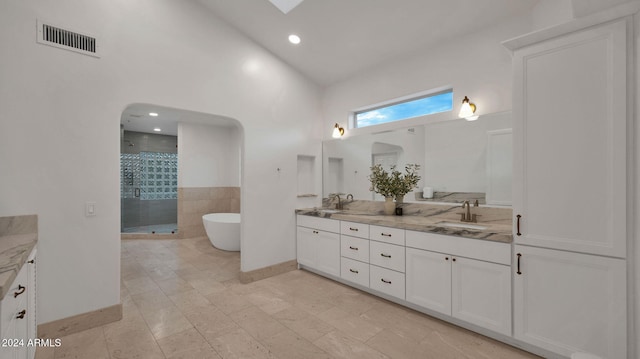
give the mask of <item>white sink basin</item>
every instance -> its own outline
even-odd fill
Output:
[[[440,222],[436,224],[439,226],[450,227],[466,229],[482,230],[487,229],[487,228],[488,227],[475,224],[471,224],[455,222]]]
[[[323,213],[327,213],[332,214],[341,212],[339,211],[341,210],[330,209],[320,209],[319,212]]]

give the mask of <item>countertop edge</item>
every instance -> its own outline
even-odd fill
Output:
[[[484,240],[500,243],[511,244],[513,241],[513,234],[489,229],[479,230],[474,230],[439,226],[432,224],[413,224],[399,223],[395,220],[397,216],[389,216],[390,220],[385,220],[381,215],[366,213],[349,213],[346,211],[341,211],[336,213],[324,212],[320,209],[316,208],[308,208],[304,209],[295,209],[296,215],[302,215],[314,217],[331,219],[357,222],[372,225],[377,225],[414,231],[425,232],[443,235],[459,237],[471,239]],[[362,216],[372,215],[372,219],[367,219]],[[421,217],[408,215],[406,217]],[[491,224],[486,225],[491,226]]]

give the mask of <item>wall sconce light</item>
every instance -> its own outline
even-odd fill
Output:
[[[332,135],[333,138],[339,138],[344,135],[345,130],[337,123],[336,123],[334,127],[334,129]]]
[[[474,121],[478,119],[479,117],[478,115],[474,115],[476,108],[475,104],[471,103],[467,96],[466,95],[462,101],[462,106],[460,110],[459,115],[460,118],[464,118],[468,121]]]

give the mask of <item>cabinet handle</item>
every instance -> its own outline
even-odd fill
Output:
[[[387,258],[391,258],[391,255],[386,255],[388,254],[381,253],[380,255],[383,257]]]
[[[517,217],[517,231],[516,235],[519,236],[521,236],[520,229],[520,220],[522,216],[518,214],[516,217]]]
[[[33,260],[30,260],[26,263],[34,264],[35,263],[35,259],[31,259]]]
[[[357,274],[360,272],[358,271],[353,269],[350,269],[349,268],[350,272]]]
[[[18,319],[24,319],[24,318],[26,314],[26,309],[21,311],[20,311],[16,317]]]
[[[352,250],[356,250],[357,252],[358,248],[358,247],[349,246],[351,247],[348,247]]]
[[[21,285],[18,286],[18,291],[14,292],[14,298],[24,293],[26,289],[27,288]]]
[[[383,278],[381,278],[381,281],[387,284],[391,284],[393,282],[389,281],[388,281]]]
[[[352,231],[358,231],[358,228],[354,228],[350,227],[349,229]]]
[[[381,233],[382,236],[390,237],[393,235],[385,233]]]
[[[523,274],[522,273],[520,269],[520,259],[522,255],[521,253],[517,253],[517,272],[515,272],[519,275]]]

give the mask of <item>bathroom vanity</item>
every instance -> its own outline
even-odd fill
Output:
[[[0,217],[0,292],[1,296],[0,309],[0,359],[31,359],[35,357],[36,344],[33,340],[36,336],[36,254],[37,232],[37,218],[34,214],[29,216]]]
[[[371,210],[345,210],[336,212],[324,209],[303,209],[297,211],[298,259],[300,267],[406,306],[474,330],[485,329],[508,337],[511,332],[511,241],[510,209],[482,208],[491,219],[481,225],[461,222],[457,220],[462,209],[457,205],[443,206],[419,204],[404,205],[414,215],[386,216]],[[371,201],[370,206],[379,205]]]

